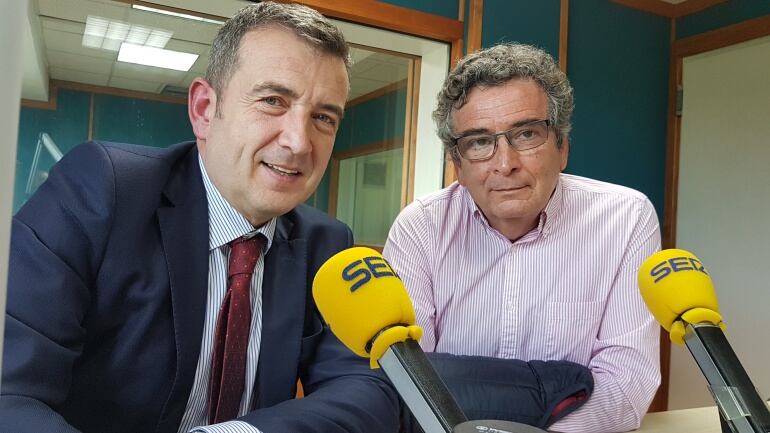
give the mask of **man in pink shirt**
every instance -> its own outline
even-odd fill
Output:
[[[415,307],[418,321],[425,331],[421,344],[426,351],[514,360],[566,360],[588,367],[594,380],[594,392],[583,406],[548,428],[556,432],[620,432],[638,428],[660,382],[659,355],[659,328],[637,292],[636,273],[643,260],[660,248],[659,224],[653,206],[642,193],[621,186],[561,173],[567,165],[574,94],[567,78],[548,54],[528,45],[502,44],[470,55],[460,61],[446,79],[433,116],[448,157],[452,158],[458,182],[414,201],[402,211],[391,230],[383,253],[405,282]]]

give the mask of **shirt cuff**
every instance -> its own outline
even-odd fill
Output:
[[[195,427],[188,433],[262,433],[259,429],[247,423],[240,421],[227,421],[227,422],[206,426]]]

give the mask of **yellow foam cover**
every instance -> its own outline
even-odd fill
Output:
[[[378,251],[363,247],[354,247],[340,252],[329,259],[320,268],[313,281],[313,294],[317,307],[335,335],[352,351],[361,357],[369,357],[371,368],[379,368],[378,361],[391,344],[408,339],[420,340],[422,329],[415,325],[416,320],[414,310],[403,283]],[[367,344],[376,337],[371,346],[367,351]]]
[[[638,282],[641,294],[648,308],[662,327],[668,331],[673,342],[683,344],[686,324],[709,323],[720,326],[723,330],[726,329],[720,313],[715,290],[711,278],[700,260],[692,253],[679,249],[667,249],[654,254],[643,263],[638,274]]]

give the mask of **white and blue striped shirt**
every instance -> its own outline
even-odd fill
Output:
[[[392,226],[383,254],[404,282],[414,305],[417,321],[424,331],[420,344],[425,351],[525,360],[567,360],[587,366],[592,372],[595,384],[590,399],[579,409],[550,426],[549,430],[568,433],[629,431],[638,428],[660,383],[659,348],[659,327],[645,305],[637,287],[637,271],[644,260],[660,248],[659,222],[652,203],[641,193],[625,187],[562,173],[552,196],[532,230],[514,242],[492,227],[466,188],[457,183],[414,201],[403,210]]]
[[[254,388],[260,350],[262,322],[262,284],[264,269],[264,256],[271,247],[277,219],[272,219],[262,226],[256,229],[225,200],[210,180],[199,155],[199,164],[207,196],[209,216],[209,270],[206,314],[200,352],[192,390],[178,432],[233,433],[260,433],[258,429],[242,421],[231,421],[205,427],[208,422],[208,388],[212,350],[218,313],[227,289],[227,271],[230,249],[228,242],[243,236],[252,236],[258,233],[264,235],[267,241],[262,254],[255,267],[250,289],[252,314],[245,377],[244,397],[241,402],[238,414],[242,416],[249,412],[255,399]]]

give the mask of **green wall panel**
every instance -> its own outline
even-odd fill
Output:
[[[677,38],[683,38],[713,30],[741,22],[750,19],[766,15],[770,15],[770,1],[766,0],[730,0],[730,1],[711,7],[697,13],[685,16],[677,19]]]
[[[14,188],[14,214],[31,195],[25,192],[38,139],[40,133],[46,132],[64,154],[78,144],[87,140],[88,136],[88,117],[90,101],[90,94],[81,92],[65,90],[58,90],[56,110],[49,110],[21,107],[17,147],[16,166]],[[43,150],[37,169],[47,172],[55,161]]]
[[[560,0],[541,0],[537,1],[519,0],[485,0],[482,25],[482,47],[488,47],[501,42],[521,42],[540,47],[550,53],[554,58],[558,58],[559,44],[560,10]]]
[[[452,19],[457,19],[458,15],[458,8],[459,4],[458,0],[380,0],[384,3],[387,3],[432,14],[446,17]]]
[[[165,147],[175,143],[194,139],[187,112],[187,105],[145,100],[109,95],[95,95],[93,134],[94,139],[98,140],[129,143],[160,147]]]
[[[640,190],[650,198],[662,219],[665,172],[669,38],[669,19],[631,9],[603,0],[570,2],[568,74],[575,90],[576,107],[573,117],[570,158],[567,172],[625,185]]]
[[[94,111],[92,136],[94,140],[122,142],[163,147],[179,142],[195,139],[187,116],[187,106],[183,104],[176,104],[108,95],[94,94]],[[89,115],[92,93],[59,89],[56,110],[47,110],[21,107],[14,192],[14,213],[31,197],[26,190],[39,134],[46,131],[64,154],[78,144],[88,140]],[[55,161],[43,150],[37,169],[37,176],[43,178]]]

